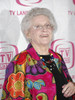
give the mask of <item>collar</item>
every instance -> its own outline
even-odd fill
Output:
[[[39,55],[38,55],[36,51],[33,47],[31,43],[30,43],[27,48],[26,51],[30,54],[32,58],[36,60],[40,60],[41,59]],[[59,54],[53,51],[54,50],[49,49],[49,53],[53,60],[54,58],[58,59],[59,58],[58,55]]]

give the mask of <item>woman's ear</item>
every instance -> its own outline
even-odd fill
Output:
[[[26,38],[29,39],[30,39],[30,35],[29,31],[25,31]]]

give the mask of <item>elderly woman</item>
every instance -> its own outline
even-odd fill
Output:
[[[30,43],[25,51],[22,52],[15,56],[14,58],[7,67],[6,72],[5,79],[4,83],[3,88],[2,100],[75,100],[75,99],[73,99],[75,92],[75,83],[72,82],[71,77],[70,77],[64,61],[61,55],[55,52],[49,48],[51,42],[53,38],[53,35],[57,28],[57,26],[54,18],[53,15],[48,9],[44,8],[32,8],[25,16],[22,21],[21,26],[22,31],[26,38]]]

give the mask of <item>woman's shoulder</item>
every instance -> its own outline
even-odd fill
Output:
[[[51,55],[55,56],[53,57],[61,60],[63,59],[61,54],[57,52],[53,51],[55,50],[49,49]]]
[[[16,55],[14,57],[11,61],[12,62],[17,62],[15,63],[21,62],[25,59],[26,59],[27,54],[28,54],[26,50],[22,51]]]

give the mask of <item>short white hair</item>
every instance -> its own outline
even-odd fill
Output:
[[[39,15],[43,15],[48,17],[50,21],[51,27],[52,25],[53,33],[55,33],[57,29],[57,24],[55,19],[52,13],[49,9],[45,8],[42,8],[36,7],[34,8],[33,8],[26,14],[22,20],[21,25],[21,29],[24,35],[25,35],[25,31],[27,31],[30,27],[32,18]]]

